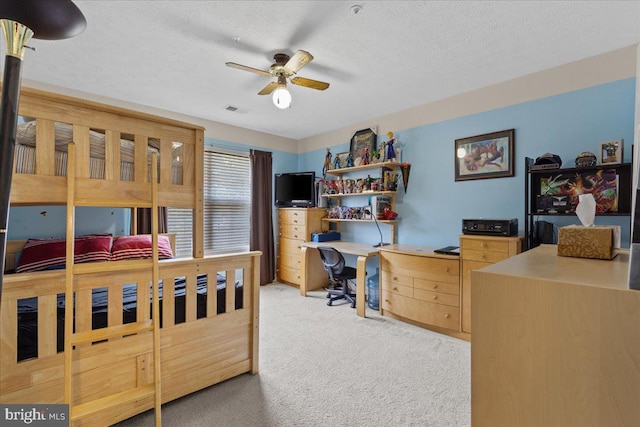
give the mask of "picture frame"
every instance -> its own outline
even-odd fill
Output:
[[[600,143],[599,156],[600,164],[602,165],[621,164],[623,161],[623,142],[622,138],[617,140],[607,141]]]
[[[350,150],[353,158],[354,166],[359,166],[366,164],[365,159],[367,151],[369,156],[367,160],[369,162],[376,148],[377,136],[373,130],[369,129],[363,129],[355,132],[351,139]]]
[[[514,177],[514,146],[515,128],[455,140],[454,150],[455,168],[455,181],[509,177]]]

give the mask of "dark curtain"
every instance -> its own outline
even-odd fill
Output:
[[[260,285],[267,285],[275,280],[275,267],[274,244],[272,210],[272,157],[270,152],[251,150],[250,156],[251,166],[252,192],[250,236],[250,250],[262,251],[260,263]]]
[[[151,234],[151,208],[137,208],[137,230],[134,230],[135,234]],[[158,207],[158,233],[167,233],[167,207]]]

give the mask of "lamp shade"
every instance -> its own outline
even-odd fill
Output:
[[[273,93],[273,101],[276,106],[281,109],[285,109],[290,107],[292,98],[286,86],[282,85],[277,88]]]
[[[85,17],[75,4],[70,0],[1,0],[0,5],[0,19],[6,19],[18,22],[32,30],[36,39],[55,40],[73,37],[83,32],[87,24]]]

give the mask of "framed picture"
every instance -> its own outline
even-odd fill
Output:
[[[618,164],[622,163],[623,159],[623,139],[608,141],[601,143],[599,152],[600,154],[600,162],[602,165],[613,164]]]
[[[514,176],[514,129],[501,131],[470,137],[455,140],[455,181],[504,177]]]
[[[376,146],[377,135],[370,129],[364,129],[356,132],[351,138],[350,151],[353,158],[354,166],[359,166],[367,163],[371,158],[372,154],[375,150]]]

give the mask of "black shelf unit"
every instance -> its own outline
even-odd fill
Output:
[[[596,213],[597,216],[627,216],[631,219],[632,182],[633,168],[633,163],[609,164],[578,168],[566,168],[533,170],[529,170],[535,161],[533,158],[525,157],[525,246],[525,250],[530,249],[535,246],[533,237],[535,217],[542,216],[550,217],[554,216],[559,217],[567,217],[572,216],[577,218],[574,212],[537,212],[536,205],[537,196],[541,193],[541,179],[564,174],[581,174],[603,170],[615,170],[618,177],[618,185],[617,190],[618,200],[617,212]]]

